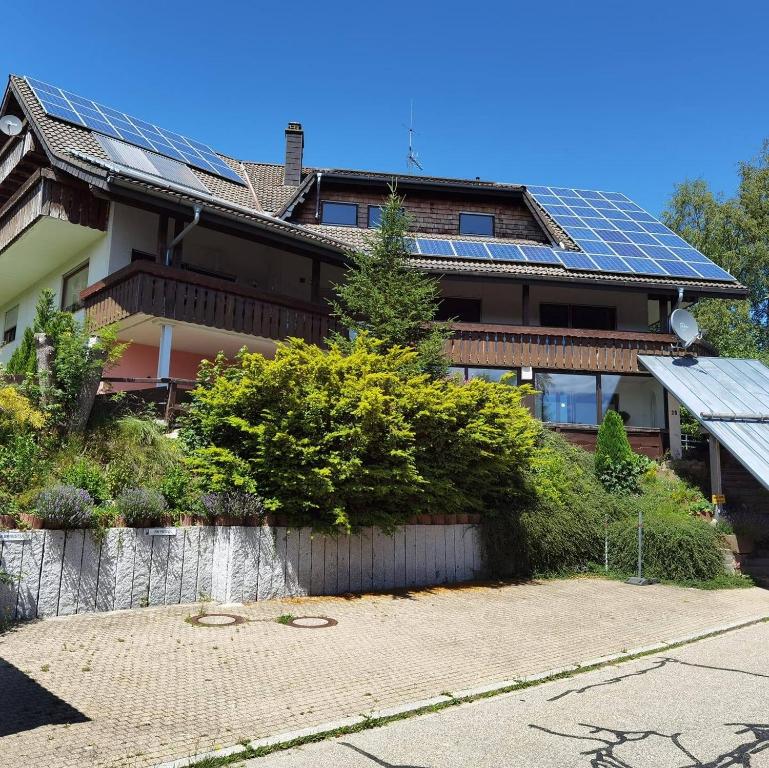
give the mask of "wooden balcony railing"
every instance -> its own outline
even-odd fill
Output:
[[[518,367],[529,366],[537,369],[585,371],[615,373],[635,373],[640,371],[637,358],[639,354],[671,356],[682,352],[675,349],[676,337],[666,334],[619,331],[607,331],[461,323],[455,323],[452,327],[455,333],[448,343],[448,352],[453,363],[471,366]]]
[[[149,262],[136,262],[90,286],[80,294],[90,322],[97,328],[137,314],[141,314],[277,340],[293,336],[320,345],[337,325],[324,307],[288,297],[265,294],[243,285]]]

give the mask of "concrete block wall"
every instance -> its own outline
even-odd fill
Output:
[[[333,536],[313,533],[310,528],[258,527],[182,527],[173,529],[174,535],[153,535],[153,529],[113,528],[98,540],[91,531],[31,531],[18,540],[0,540],[0,566],[11,578],[10,584],[0,583],[0,616],[19,620],[160,605],[190,604],[207,597],[220,602],[248,602],[289,596],[328,595],[447,584],[471,580],[483,575],[479,529],[473,525],[407,525],[390,535],[369,527],[356,534]]]

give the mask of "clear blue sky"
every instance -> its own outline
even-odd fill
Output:
[[[611,0],[508,2],[290,2],[207,2],[78,0],[4,3],[0,72],[32,75],[209,143],[222,152],[253,160],[282,161],[284,128],[287,120],[300,120],[305,126],[305,163],[311,165],[404,171],[409,101],[414,98],[418,151],[426,173],[623,191],[655,213],[662,208],[676,181],[704,176],[716,190],[734,191],[736,162],[753,156],[769,131],[769,56],[767,49],[769,6],[766,1],[654,0],[633,3]]]

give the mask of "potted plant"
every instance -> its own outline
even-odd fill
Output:
[[[41,492],[37,499],[36,506],[36,511],[43,521],[43,526],[48,529],[76,529],[92,527],[93,522],[94,502],[90,494],[85,490],[69,485],[56,485]]]
[[[127,526],[134,527],[150,527],[156,525],[164,525],[170,522],[167,504],[164,497],[159,491],[143,487],[124,488],[114,501],[117,514],[124,521]]]

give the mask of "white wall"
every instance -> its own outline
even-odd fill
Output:
[[[297,595],[332,595],[455,583],[479,578],[483,573],[480,529],[473,525],[450,525],[405,525],[389,535],[369,526],[352,535],[322,535],[309,528],[258,527],[182,527],[170,529],[171,536],[153,536],[150,529],[111,528],[98,541],[91,530],[40,530],[14,536],[16,541],[0,540],[0,566],[13,578],[9,584],[0,583],[0,618],[30,619],[69,614],[196,602],[204,596],[223,602],[246,602]]]
[[[33,324],[36,305],[41,292],[46,288],[54,291],[56,304],[60,306],[63,284],[63,276],[88,260],[89,266],[89,284],[100,280],[108,274],[109,250],[109,238],[105,236],[63,263],[21,294],[16,296],[0,308],[0,328],[4,324],[6,311],[17,305],[19,306],[17,329],[15,342],[0,347],[0,363],[6,364],[22,339],[25,329]]]

